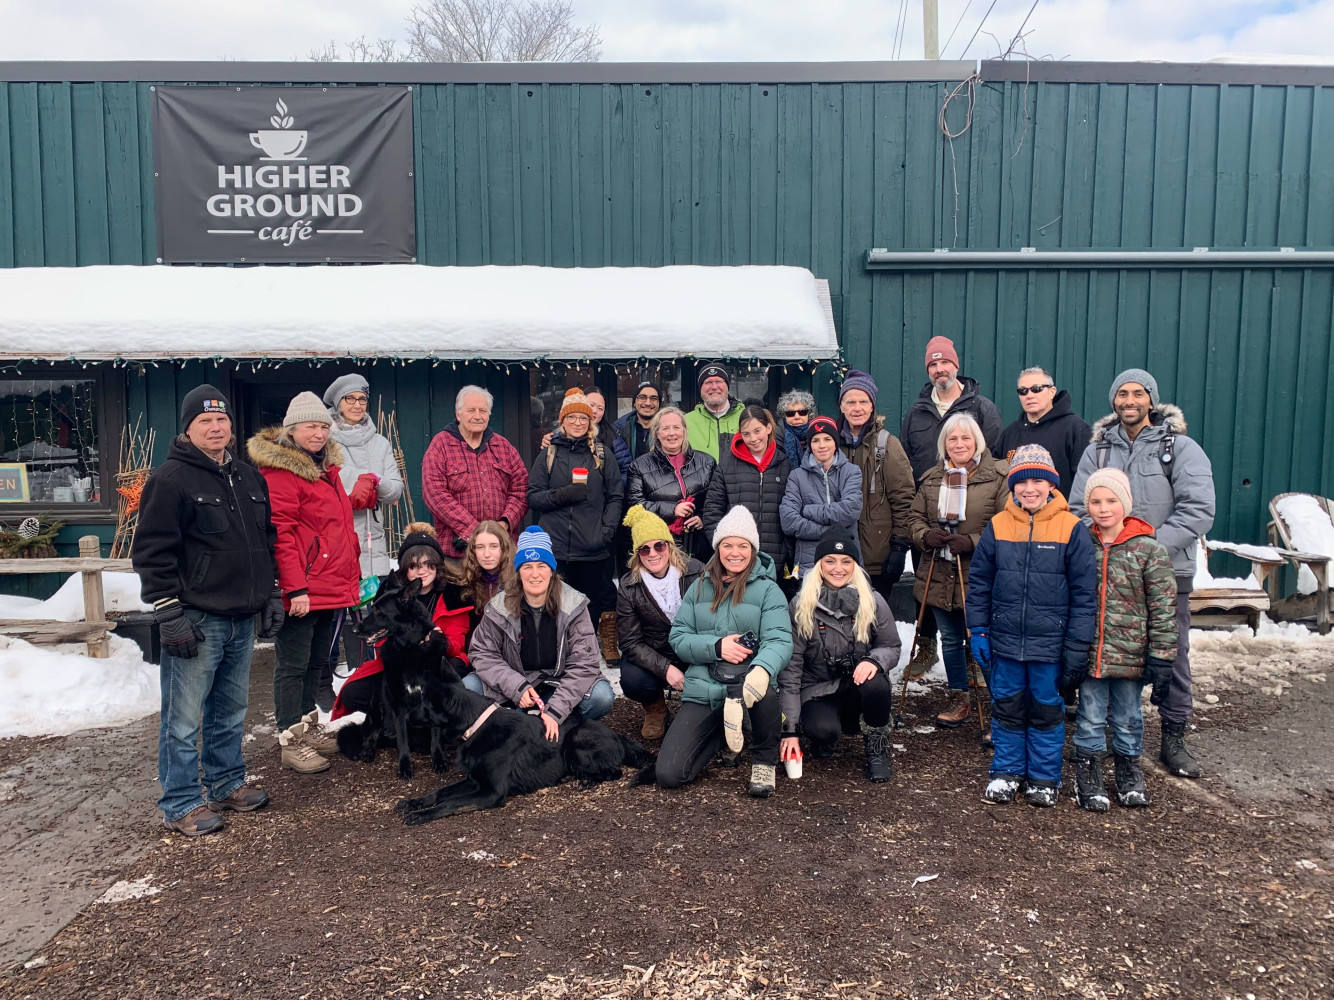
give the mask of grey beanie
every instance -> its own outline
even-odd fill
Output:
[[[283,421],[283,427],[288,428],[305,422],[320,423],[328,425],[332,423],[329,413],[321,403],[320,399],[313,392],[305,391],[292,398]]]
[[[361,374],[353,373],[337,378],[325,391],[323,397],[324,404],[328,407],[336,409],[343,398],[351,393],[360,391],[369,397],[369,384]]]
[[[1157,382],[1151,374],[1144,370],[1133,367],[1122,372],[1114,379],[1109,394],[1109,404],[1114,407],[1116,394],[1122,386],[1128,383],[1136,383],[1142,386],[1149,394],[1152,406],[1156,408],[1159,404],[1159,395]]]

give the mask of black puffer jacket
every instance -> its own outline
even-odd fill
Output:
[[[945,420],[957,413],[970,413],[978,423],[993,455],[1002,455],[999,446],[1002,427],[1000,411],[994,402],[981,395],[977,381],[967,376],[959,376],[958,381],[963,387],[963,393],[950,407],[945,416],[941,417],[932,397],[934,385],[928,381],[905,414],[901,429],[900,439],[912,465],[915,480],[918,487],[926,474],[939,460],[937,441],[940,430]]]
[[[1055,396],[1051,410],[1036,422],[1031,422],[1024,414],[1005,428],[994,456],[1008,463],[1016,449],[1026,444],[1039,444],[1049,452],[1059,476],[1061,493],[1070,502],[1074,476],[1084,452],[1091,439],[1092,429],[1079,415],[1073,412],[1070,394],[1067,390],[1060,390]]]
[[[630,467],[625,503],[627,507],[640,504],[670,524],[676,518],[675,507],[684,497],[668,457],[656,445],[651,451],[635,460]],[[702,514],[716,468],[715,460],[705,453],[686,446],[686,461],[680,473],[687,489],[685,495],[693,496],[697,513]]]
[[[150,474],[142,494],[139,525],[133,542],[132,563],[140,579],[143,600],[153,604],[176,597],[183,605],[216,614],[245,616],[263,609],[276,584],[276,530],[272,521],[267,484],[256,469],[233,458],[220,465],[179,436],[170,442],[167,460]]]
[[[586,439],[571,439],[558,432],[550,442],[554,451],[548,471],[548,450],[540,450],[530,470],[527,498],[529,507],[535,512],[537,524],[551,535],[553,551],[558,561],[585,562],[606,558],[621,517],[623,496],[622,482],[612,450],[604,447],[600,469]],[[588,470],[587,494],[573,501],[563,492],[573,484],[572,470],[577,467]]]
[[[627,573],[620,580],[616,605],[618,645],[624,657],[659,678],[665,680],[668,667],[674,665],[684,672],[685,667],[671,646],[669,636],[672,623],[665,615],[644,584]],[[699,560],[691,558],[680,582],[682,596],[695,583],[704,569]]]
[[[755,518],[759,532],[761,550],[769,554],[780,571],[792,562],[789,541],[782,528],[779,510],[793,466],[784,448],[776,444],[762,473],[741,436],[732,437],[731,446],[723,455],[716,469],[702,516],[705,534],[711,538],[714,530],[721,519],[733,506],[745,506]]]

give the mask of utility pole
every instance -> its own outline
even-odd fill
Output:
[[[940,58],[939,45],[938,0],[923,0],[924,58],[928,60],[936,60]]]

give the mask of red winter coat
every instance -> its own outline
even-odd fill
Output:
[[[332,439],[327,443],[323,468],[304,450],[278,441],[279,427],[262,430],[247,441],[247,453],[267,481],[274,526],[277,530],[276,552],[280,584],[286,608],[293,596],[309,595],[311,611],[351,607],[359,603],[360,547],[354,528],[351,504],[339,478],[339,468],[343,460],[342,451]]]
[[[474,450],[463,440],[456,421],[436,435],[425,453],[422,469],[422,493],[427,506],[432,512],[438,540],[446,555],[458,555],[462,550],[453,546],[455,537],[467,540],[480,521],[506,519],[513,539],[517,539],[527,509],[528,469],[516,449],[503,437],[489,430],[485,431],[478,448]]]

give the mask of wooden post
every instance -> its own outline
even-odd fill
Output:
[[[84,619],[88,622],[101,622],[106,620],[106,612],[101,570],[82,570],[83,591],[85,610]],[[87,642],[88,656],[95,658],[109,658],[109,638],[106,632],[102,632],[98,638],[89,638]],[[79,540],[79,553],[81,558],[100,558],[100,539],[94,535],[84,535]]]

